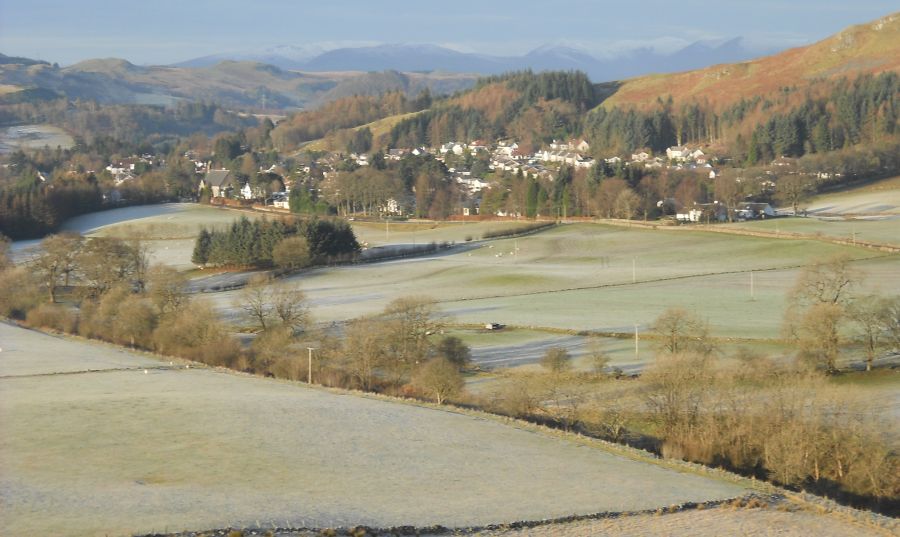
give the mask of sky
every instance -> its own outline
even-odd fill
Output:
[[[309,45],[328,42],[328,47],[385,43],[431,43],[463,51],[499,55],[517,55],[546,44],[574,46],[601,56],[629,47],[650,46],[662,51],[674,50],[697,40],[715,40],[740,36],[761,50],[803,45],[817,41],[850,25],[867,22],[899,10],[896,0],[809,0],[697,1],[693,0],[611,1],[567,0],[563,2],[528,0],[501,2],[486,0],[462,0],[435,2],[403,0],[240,0],[0,0],[0,53],[36,58],[67,65],[89,58],[120,57],[137,64],[168,64],[217,53],[264,50],[277,45]]]

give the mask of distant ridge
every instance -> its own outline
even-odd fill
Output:
[[[278,47],[254,53],[250,52],[212,55],[180,62],[174,66],[193,67],[211,66],[225,59],[265,62],[285,69],[315,72],[351,71],[441,71],[486,74],[496,74],[516,70],[531,69],[536,71],[557,70],[581,70],[597,82],[622,79],[648,73],[677,72],[706,66],[717,63],[743,61],[771,51],[753,51],[742,38],[735,38],[720,44],[698,41],[670,54],[661,53],[649,48],[633,49],[608,58],[599,58],[583,50],[563,45],[545,45],[520,56],[497,56],[462,52],[430,44],[385,44],[370,46],[335,48],[318,52],[316,47]]]

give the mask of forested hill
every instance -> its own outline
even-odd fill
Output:
[[[859,147],[888,153],[898,146],[900,129],[900,13],[867,24],[851,27],[818,43],[749,62],[718,66],[685,73],[638,78],[624,82],[588,116],[584,123],[584,136],[605,154],[622,154],[642,147],[658,153],[673,145],[695,144],[710,148],[712,152],[733,157],[736,164],[750,166],[782,156],[793,157],[824,154]]]
[[[681,73],[640,77],[624,81],[613,96],[604,102],[606,108],[629,106],[644,109],[654,108],[658,98],[667,99],[670,95],[676,106],[692,102],[704,102],[714,109],[720,111],[740,101],[781,91],[786,88],[795,92],[822,81],[865,74],[878,74],[884,72],[900,72],[900,12],[868,23],[851,27],[812,45],[791,49],[781,53],[741,63],[720,65]]]
[[[473,90],[436,103],[430,110],[400,122],[391,131],[388,142],[392,147],[410,147],[420,145],[436,146],[449,141],[482,139],[489,140],[505,137],[516,139],[521,146],[536,149],[552,138],[564,138],[580,131],[582,118],[598,102],[598,92],[587,76],[579,72],[551,72],[535,73],[526,71],[481,79]]]

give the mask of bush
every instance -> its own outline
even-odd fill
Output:
[[[276,267],[283,269],[292,270],[309,266],[311,262],[309,246],[306,238],[299,236],[294,236],[283,239],[275,246],[272,253],[272,258]]]
[[[32,272],[24,268],[16,268],[0,271],[0,316],[18,319],[25,319],[29,310],[37,306],[41,299],[39,287]]]
[[[68,308],[57,304],[47,304],[45,303],[38,306],[27,313],[26,320],[27,324],[34,327],[50,329],[62,332],[71,333],[75,332],[77,325],[77,317],[75,313]]]
[[[541,366],[554,373],[562,373],[571,369],[570,354],[564,347],[555,347],[548,349],[540,361]]]
[[[193,303],[177,314],[165,318],[153,334],[154,347],[159,352],[202,362],[210,365],[232,367],[241,355],[240,345],[228,332],[213,310],[207,304]]]

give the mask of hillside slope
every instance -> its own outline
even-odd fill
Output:
[[[723,107],[745,98],[772,93],[784,87],[802,87],[817,79],[829,79],[866,73],[876,74],[887,71],[900,71],[900,12],[866,24],[854,26],[807,47],[794,48],[778,54],[742,63],[719,65],[698,70],[668,75],[653,75],[624,81],[618,91],[603,103],[603,107],[628,106],[646,108],[654,106],[658,97],[672,96],[674,102],[707,101],[717,107]]]
[[[387,91],[401,91],[414,95],[426,89],[435,94],[445,94],[471,87],[476,77],[469,75],[338,72],[320,73],[306,73],[284,70],[274,66],[256,62],[225,61],[206,67],[136,66],[124,60],[112,58],[88,60],[65,68],[18,58],[2,56],[0,60],[0,86],[7,88],[4,93],[38,88],[53,95],[63,95],[70,99],[94,100],[103,104],[171,104],[180,100],[214,102],[229,107],[285,110],[318,105],[348,95],[379,95]]]

